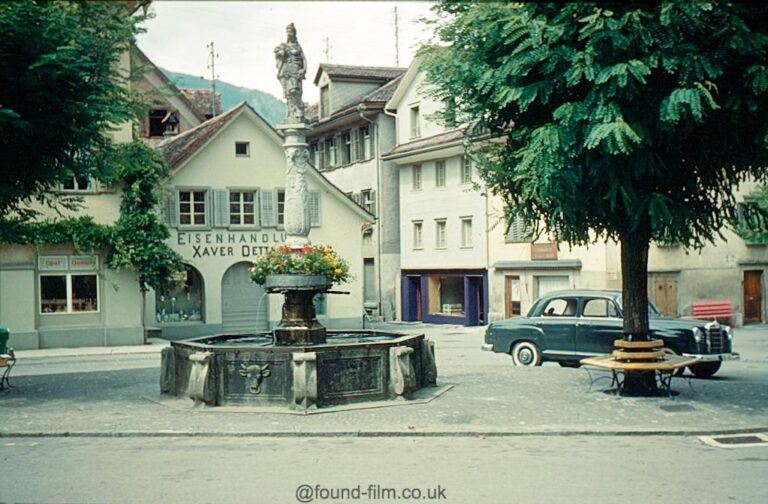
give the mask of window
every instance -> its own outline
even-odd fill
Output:
[[[351,163],[353,158],[352,149],[352,138],[351,133],[348,131],[341,134],[342,165],[346,165]]]
[[[175,278],[156,291],[156,321],[162,323],[169,323],[199,321],[203,321],[203,282],[201,274],[191,266],[185,265],[184,270]]]
[[[53,275],[40,275],[40,312],[44,314],[53,313],[85,313],[98,311],[98,278],[96,274],[57,274]]]
[[[229,225],[253,225],[257,222],[256,209],[256,194],[252,191],[230,191],[229,196]]]
[[[435,221],[436,227],[436,236],[435,247],[438,249],[446,249],[446,219],[440,219]]]
[[[58,185],[61,192],[93,192],[95,188],[94,180],[90,177],[80,177],[74,176],[65,180]]]
[[[468,248],[473,246],[472,233],[472,217],[465,217],[461,219],[461,247]]]
[[[421,190],[422,186],[422,169],[421,165],[413,165],[412,170],[412,190],[416,191]]]
[[[150,137],[162,137],[166,130],[166,126],[164,121],[168,115],[168,111],[163,109],[154,109],[150,111],[149,118],[149,129],[148,133]]]
[[[613,302],[607,299],[587,299],[583,309],[583,316],[588,317],[605,317],[618,318],[619,315]]]
[[[325,150],[326,158],[325,167],[329,168],[337,166],[336,147],[336,142],[334,137],[330,137],[325,139]]]
[[[235,142],[235,153],[237,157],[250,157],[250,142]]]
[[[435,187],[445,187],[446,183],[446,177],[445,160],[441,161],[437,161],[435,165]]]
[[[464,184],[470,183],[472,180],[472,167],[470,158],[467,156],[462,156],[461,161],[461,183]]]
[[[521,217],[516,216],[509,220],[509,216],[506,218],[508,219],[507,223],[508,227],[505,236],[505,243],[526,242],[524,243],[531,242],[532,238],[532,229],[528,226],[525,225]]]
[[[431,315],[437,315],[461,317],[465,316],[464,297],[464,277],[455,275],[427,275],[427,301],[428,313]]]
[[[321,86],[320,93],[320,119],[324,118],[329,117],[330,113],[330,108],[329,85]]]
[[[179,225],[194,225],[203,226],[207,224],[206,213],[206,191],[179,191]]]
[[[325,169],[325,160],[326,162],[325,153],[325,143],[324,139],[320,139],[313,145],[314,157],[314,164],[317,169],[321,171]]]
[[[420,136],[420,118],[419,105],[410,107],[410,133],[411,138]]]
[[[364,209],[369,212],[373,214],[375,205],[373,199],[373,194],[371,190],[363,190],[361,193],[361,202]]]
[[[556,316],[575,317],[577,313],[577,299],[573,298],[557,298],[549,301],[543,309],[541,313],[544,316]]]
[[[277,189],[277,227],[284,227],[285,211],[285,190],[281,189]]]
[[[423,249],[423,221],[413,221],[413,249]]]
[[[360,134],[362,138],[362,149],[361,156],[362,160],[367,160],[372,158],[373,154],[371,134],[370,126],[367,126],[360,128]]]

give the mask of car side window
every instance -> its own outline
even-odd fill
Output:
[[[609,299],[587,299],[584,304],[583,316],[588,317],[610,317],[617,318],[618,314],[615,306]]]
[[[544,307],[541,313],[542,316],[576,316],[577,299],[573,298],[555,298],[548,301]]]

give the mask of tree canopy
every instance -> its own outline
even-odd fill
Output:
[[[25,213],[23,202],[33,197],[49,203],[55,202],[46,191],[58,182],[73,176],[86,177],[92,175],[99,177],[108,170],[112,152],[110,133],[114,127],[134,117],[139,104],[132,97],[126,83],[129,76],[119,72],[121,58],[139,30],[142,14],[133,15],[128,2],[87,2],[12,1],[0,3],[0,150],[0,217],[15,212]]]
[[[490,190],[504,197],[511,210],[535,227],[542,221],[546,231],[571,244],[589,243],[596,236],[622,243],[622,274],[625,303],[625,334],[641,339],[647,332],[647,254],[652,239],[698,247],[717,238],[722,227],[737,217],[739,206],[733,189],[745,179],[765,180],[768,155],[768,6],[762,5],[690,2],[641,3],[441,3],[437,6],[436,43],[425,49],[425,67],[436,98],[450,103],[457,118],[503,136],[504,142],[484,142],[479,150],[480,172]]]

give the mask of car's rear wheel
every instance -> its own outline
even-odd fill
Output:
[[[515,366],[525,366],[530,367],[539,366],[541,363],[541,355],[538,346],[531,342],[523,341],[524,342],[519,342],[514,345],[511,352],[512,359]]]
[[[690,366],[689,367],[690,371],[697,377],[702,378],[708,378],[714,375],[720,368],[722,363],[718,361],[713,362],[705,362]]]

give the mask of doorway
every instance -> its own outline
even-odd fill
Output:
[[[677,301],[677,294],[676,290],[677,284],[677,274],[658,274],[653,276],[653,279],[649,286],[652,290],[650,297],[653,302],[663,315],[670,316],[678,316]]]
[[[521,280],[519,275],[505,275],[505,317],[508,318],[516,317],[521,315],[521,294],[520,290],[521,286]]]
[[[762,322],[762,270],[753,270],[751,271],[744,271],[743,291],[744,297],[744,323],[757,323]]]

